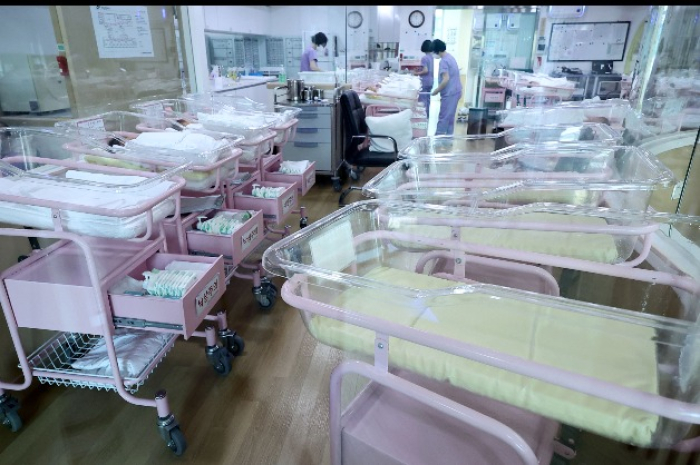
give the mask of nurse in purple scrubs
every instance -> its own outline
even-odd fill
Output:
[[[440,62],[438,72],[438,85],[432,93],[432,95],[440,94],[441,99],[440,104],[440,108],[436,131],[435,135],[452,135],[454,132],[454,124],[456,116],[457,108],[462,92],[462,85],[460,81],[458,64],[453,56],[446,52],[446,43],[436,38],[432,43],[433,47],[433,52],[440,58]]]
[[[425,107],[427,116],[429,117],[430,99],[430,95],[434,82],[434,57],[432,53],[432,40],[425,40],[421,47],[421,51],[425,54],[421,60],[421,69],[414,72],[414,76],[419,76],[421,81],[421,87],[418,101],[423,103]]]
[[[314,34],[311,39],[312,43],[303,53],[301,57],[300,72],[312,71],[322,71],[318,66],[317,58],[319,54],[322,54],[328,41],[327,37],[323,32],[319,32]]]

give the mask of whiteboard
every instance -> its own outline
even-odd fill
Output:
[[[552,24],[547,61],[587,61],[600,60],[621,61],[624,56],[630,24],[629,20],[618,22],[594,22],[556,23]]]

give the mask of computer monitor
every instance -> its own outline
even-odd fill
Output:
[[[591,74],[611,74],[613,69],[613,61],[609,60],[604,61],[592,61],[592,67]]]

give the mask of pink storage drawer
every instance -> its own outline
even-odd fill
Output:
[[[184,224],[186,232],[188,248],[190,252],[201,252],[216,255],[223,255],[227,264],[237,265],[251,251],[261,243],[264,237],[264,228],[263,215],[262,211],[256,211],[252,217],[230,235],[218,235],[206,233],[196,229],[197,218],[193,217]],[[220,212],[238,212],[242,210],[228,209],[212,211],[205,215],[208,219],[213,217]]]
[[[252,183],[258,183],[262,180],[260,171],[256,170],[250,173],[250,178],[240,183],[228,183],[225,187],[225,202],[224,204],[226,208],[233,209],[234,207],[234,195],[238,192],[240,192],[247,188],[252,189]]]
[[[80,248],[74,242],[68,241],[59,241],[6,270],[1,275],[12,307],[12,311],[19,327],[23,327],[59,331],[78,332],[99,335],[104,334],[101,315],[98,309],[97,294],[91,284],[85,256]],[[150,241],[144,242],[134,242],[111,239],[84,238],[90,246],[95,262],[97,273],[104,287],[108,288],[148,255],[156,252],[155,244]]]
[[[282,152],[277,152],[279,153],[267,155],[261,158],[261,170],[264,179],[264,174],[266,170],[275,163],[282,161]]]
[[[178,325],[167,332],[178,333],[184,335],[185,339],[189,338],[217,302],[223,295],[226,286],[225,281],[224,262],[222,257],[191,256],[175,254],[155,253],[130,271],[127,275],[139,280],[143,279],[142,273],[154,268],[161,269],[175,260],[188,262],[209,264],[208,268],[189,289],[182,298],[175,299],[152,296],[136,296],[119,294],[108,294],[114,316],[118,317],[145,320],[151,322]]]
[[[253,183],[252,182],[234,195],[234,208],[245,210],[262,210],[264,215],[264,219],[278,224],[284,221],[287,217],[297,205],[297,194],[296,185],[289,183],[266,181],[261,181],[256,184],[265,187],[284,187],[285,189],[279,197],[275,198],[261,198],[252,196]]]
[[[311,162],[308,168],[303,173],[298,175],[294,174],[282,174],[278,172],[282,162],[281,158],[273,164],[269,165],[263,173],[263,176],[266,181],[282,182],[295,184],[300,195],[304,196],[315,183],[316,178],[315,161]]]

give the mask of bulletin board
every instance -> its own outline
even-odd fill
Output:
[[[589,61],[598,60],[619,61],[623,60],[631,21],[619,21],[617,22],[594,22],[556,23],[552,24],[547,61]]]

